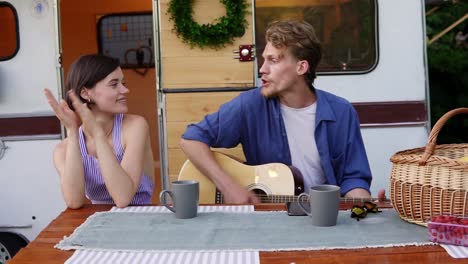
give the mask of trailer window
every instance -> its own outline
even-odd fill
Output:
[[[17,13],[14,7],[10,4],[6,2],[0,2],[0,61],[8,60],[15,56],[19,49],[19,41],[18,20]]]
[[[154,67],[153,34],[153,21],[151,12],[146,12],[142,13],[113,14],[104,16],[99,19],[97,27],[98,35],[98,43],[99,53],[109,56],[119,58],[122,68],[143,68]]]
[[[293,19],[305,20],[314,26],[317,36],[322,44],[323,50],[322,60],[317,69],[318,74],[364,73],[373,69],[377,62],[377,36],[376,27],[377,21],[376,0],[346,0],[334,1],[312,0],[289,0],[285,1],[271,0],[256,0],[255,12],[256,42],[256,54],[258,62],[258,71],[263,62],[262,55],[265,44],[265,32],[269,23],[276,20]]]

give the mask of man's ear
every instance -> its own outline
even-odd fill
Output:
[[[309,65],[307,61],[306,60],[302,60],[297,62],[297,67],[296,72],[297,70],[298,75],[302,75],[306,74],[309,70]]]

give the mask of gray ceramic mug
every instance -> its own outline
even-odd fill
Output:
[[[171,211],[175,213],[176,218],[182,219],[186,219],[193,218],[197,216],[198,205],[199,201],[199,182],[192,180],[183,180],[181,181],[176,181],[172,182],[171,190],[165,190],[161,191],[160,196],[160,200],[162,205],[163,205]],[[168,194],[171,197],[173,204],[171,207],[168,203],[166,198]]]
[[[310,187],[309,194],[305,193],[300,194],[298,198],[298,203],[300,207],[304,212],[310,216],[312,220],[312,224],[318,226],[332,226],[336,225],[339,208],[340,198],[340,187],[333,185],[319,185]],[[304,197],[309,197],[310,211],[307,211],[303,204],[304,202],[300,199]]]

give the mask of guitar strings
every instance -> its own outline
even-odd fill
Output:
[[[292,201],[296,201],[298,197],[299,196],[287,195],[276,195],[260,194],[255,195],[261,199],[279,200]],[[374,201],[385,202],[390,200],[388,199],[372,198],[352,198],[342,197],[341,196],[340,201],[349,202],[370,202]]]

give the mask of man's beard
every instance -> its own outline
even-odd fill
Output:
[[[274,89],[262,87],[261,92],[261,94],[265,97],[269,99],[270,98],[277,97],[277,93]]]

